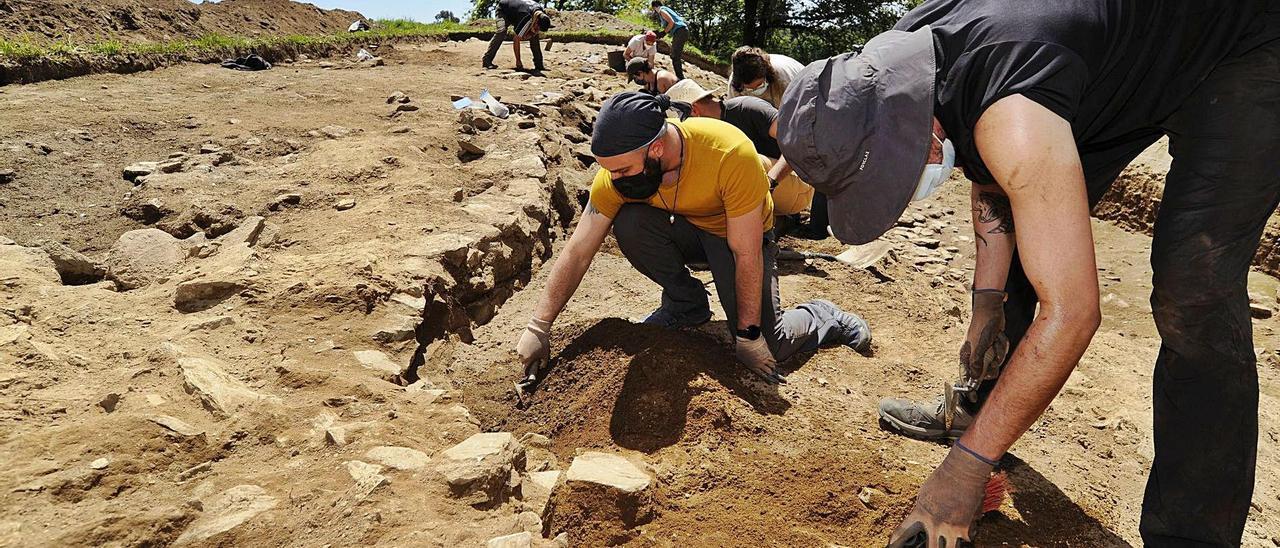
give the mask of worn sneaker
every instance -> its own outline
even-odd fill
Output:
[[[871,331],[868,323],[860,317],[854,314],[840,310],[838,306],[827,300],[818,299],[811,302],[824,304],[836,310],[836,319],[839,325],[838,329],[834,330],[831,341],[840,344],[845,345],[860,353],[867,351],[870,347],[872,339]]]
[[[500,68],[496,64],[492,63],[485,63],[481,66],[487,70],[492,70]]]
[[[696,327],[706,323],[711,319],[712,314],[710,310],[706,310],[702,313],[685,315],[677,315],[661,307],[659,307],[647,317],[641,323],[675,329]]]
[[[879,416],[882,423],[906,436],[929,441],[946,440],[955,440],[961,437],[973,421],[973,416],[966,411],[963,406],[957,405],[954,411],[953,422],[949,430],[945,424],[944,409],[946,397],[940,397],[932,402],[916,402],[895,398],[883,398],[879,404]]]

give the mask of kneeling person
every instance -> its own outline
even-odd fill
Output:
[[[644,323],[679,328],[706,323],[712,315],[704,285],[691,275],[685,264],[707,262],[736,343],[735,354],[750,370],[770,382],[784,382],[776,370],[777,362],[825,343],[844,344],[863,351],[872,339],[866,322],[825,300],[814,300],[785,311],[781,310],[775,261],[777,247],[772,229],[773,217],[768,185],[753,144],[738,130],[715,119],[667,120],[670,98],[637,92],[622,92],[605,102],[595,124],[591,150],[602,168],[592,184],[588,206],[555,264],[531,321],[516,346],[529,375],[550,357],[549,327],[575,291],[612,226],[622,253],[636,269],[662,287],[661,305]]]

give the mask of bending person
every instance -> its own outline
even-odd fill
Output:
[[[672,72],[661,69],[655,69],[647,59],[637,57],[627,62],[627,75],[633,82],[642,86],[644,91],[652,95],[665,93],[680,80]]]
[[[974,184],[979,276],[1008,271],[1003,286],[974,299],[978,337],[969,344],[963,377],[940,406],[888,402],[881,412],[903,424],[921,426],[928,436],[958,438],[944,461],[921,486],[914,509],[891,536],[891,546],[952,546],[970,537],[990,471],[1015,441],[1039,418],[1068,378],[1101,323],[1090,210],[1130,161],[1165,134],[1173,158],[1152,240],[1153,315],[1162,339],[1153,377],[1154,456],[1138,529],[1147,546],[1239,546],[1251,507],[1258,436],[1258,384],[1245,279],[1268,218],[1280,202],[1280,11],[1272,0],[1142,3],[1103,0],[1042,4],[1033,14],[1018,0],[975,2],[928,0],[890,30],[867,43],[861,54],[844,54],[810,66],[794,81],[779,114],[779,141],[793,169],[829,196],[833,231],[844,241],[863,244],[891,228],[911,198],[925,194],[946,178],[946,158],[954,158]],[[983,254],[982,247],[1014,237],[1017,247]],[[977,416],[964,424],[947,420],[960,405]],[[1000,332],[1013,348],[1004,363]],[[1137,28],[1160,28],[1161,33],[1134,33]],[[942,164],[927,164],[941,150]]]
[[[519,46],[521,41],[528,41],[533,58],[534,70],[540,72],[545,70],[542,53],[538,37],[542,31],[552,28],[552,23],[542,6],[530,0],[497,0],[497,27],[482,62],[483,67],[487,69],[495,69],[499,67],[493,62],[502,44],[508,37],[507,27],[512,27],[516,30],[513,39],[513,51],[516,63],[515,70],[524,70]]]
[[[533,317],[517,343],[517,352],[528,373],[536,373],[550,356],[549,329],[582,280],[611,227],[624,256],[637,270],[662,287],[661,304],[643,323],[672,328],[694,327],[709,321],[712,315],[704,285],[690,274],[687,263],[708,262],[734,340],[736,357],[751,371],[769,383],[783,382],[776,363],[828,343],[843,344],[860,351],[868,347],[872,336],[866,322],[825,300],[813,300],[788,310],[782,310],[775,262],[777,247],[773,232],[772,203],[755,148],[741,132],[722,122],[703,118],[682,121],[666,118],[670,98],[626,91],[606,100],[594,126],[591,149],[601,167],[592,185],[589,202],[570,238],[556,260]]]

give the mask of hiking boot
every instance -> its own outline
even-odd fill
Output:
[[[932,402],[916,402],[895,398],[883,398],[879,404],[879,416],[882,424],[906,436],[927,441],[955,440],[961,437],[973,421],[973,416],[962,406],[957,404],[954,410],[953,423],[950,429],[945,426],[944,411],[947,399],[941,396]]]
[[[868,323],[860,317],[854,314],[840,310],[838,306],[829,301],[819,299],[813,301],[830,307],[836,311],[835,316],[838,326],[832,332],[831,342],[847,346],[859,353],[863,353],[870,349],[872,334]]]
[[[495,64],[491,62],[482,64],[484,69],[490,70],[499,69],[498,65]]]
[[[668,328],[676,329],[696,327],[706,323],[711,319],[712,314],[709,309],[699,313],[683,315],[678,315],[669,311],[664,308],[660,307],[643,320],[643,324],[655,325]]]

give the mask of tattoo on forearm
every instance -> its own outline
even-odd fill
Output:
[[[1000,194],[985,192],[981,192],[978,198],[978,203],[975,210],[975,216],[980,224],[985,225],[995,223],[995,226],[987,230],[987,234],[1011,234],[1015,232],[1010,203],[1008,197]],[[985,239],[979,234],[977,235],[985,244]],[[975,234],[978,232],[975,226]]]
[[[586,206],[584,210],[584,216],[593,214],[602,215],[595,207],[592,202],[588,201]]]

